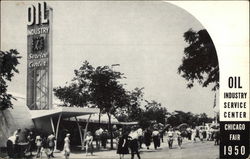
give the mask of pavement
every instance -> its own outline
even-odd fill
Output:
[[[166,141],[167,141],[165,137],[164,139],[165,142],[161,143],[161,147],[156,150],[154,150],[153,143],[151,143],[150,148],[148,151],[143,143],[143,149],[140,149],[140,153],[141,159],[191,159],[195,158],[208,159],[218,159],[219,157],[219,146],[215,146],[213,141],[203,141],[205,142],[198,141],[195,143],[186,139],[184,139],[182,147],[180,150],[175,139],[172,149],[169,149]],[[73,149],[71,153],[69,158],[72,159],[119,159],[119,154],[116,154],[116,150],[103,149],[98,151],[94,151],[93,156],[89,153],[86,157],[85,151],[79,150],[75,150]],[[63,152],[57,152],[59,153],[54,153],[55,158],[53,159],[63,159],[65,158]],[[128,154],[124,156],[124,159],[130,159],[132,155]],[[37,158],[33,156],[25,159],[37,159]],[[42,159],[47,159],[47,158],[44,153]],[[114,149],[116,146],[116,144],[114,144]],[[134,158],[137,158],[136,154]]]
[[[143,143],[143,149],[140,149],[140,155],[142,159],[174,159],[191,159],[195,158],[208,159],[218,159],[219,157],[219,146],[215,146],[213,141],[203,141],[205,142],[198,141],[195,143],[186,139],[183,142],[182,148],[180,150],[175,139],[172,150],[168,148],[167,140],[165,139],[164,138],[165,142],[161,143],[161,147],[156,150],[154,149],[153,144],[152,142],[148,151]],[[116,154],[116,150],[112,150],[106,149],[105,150],[95,151],[94,152],[92,156],[90,153],[86,156],[84,151],[72,151],[70,155],[70,159],[119,159],[119,154]],[[55,159],[60,159],[64,158],[64,156],[62,152],[60,153],[54,153]],[[130,159],[132,155],[128,154],[124,156],[124,159]],[[134,158],[137,158],[136,154]],[[114,143],[114,147],[116,146]]]

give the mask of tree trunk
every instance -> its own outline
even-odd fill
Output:
[[[85,147],[84,146],[83,142],[84,140],[83,141],[82,131],[77,118],[75,115],[75,118],[79,132],[81,143],[81,148]]]
[[[101,125],[101,112],[100,110],[99,115],[98,126],[100,129]]]
[[[108,126],[108,127],[110,134],[111,144],[110,149],[113,150],[113,132],[111,122],[111,115],[108,113],[107,113],[109,121]]]
[[[87,122],[85,126],[83,138],[83,142],[86,142],[85,141],[86,136],[89,123],[89,121],[91,117],[92,114],[90,114],[88,118]],[[84,147],[84,143],[82,144]],[[82,149],[83,151],[83,146]]]

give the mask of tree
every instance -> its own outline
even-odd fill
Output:
[[[193,29],[189,29],[188,31],[184,33],[184,40],[188,43],[189,47],[188,45],[184,50],[184,56],[182,60],[182,64],[179,66],[178,71],[179,74],[188,81],[187,87],[189,88],[193,87],[194,81],[197,80],[199,84],[200,84],[204,87],[206,87],[213,82],[214,86],[212,89],[214,91],[218,89],[219,87],[219,68],[217,55],[216,50],[211,38],[208,33],[207,30],[204,29],[197,32],[192,30]]]
[[[175,127],[183,123],[185,123],[192,127],[201,125],[205,123],[211,123],[213,119],[208,117],[206,113],[198,114],[194,114],[190,112],[176,111],[174,111],[168,119],[167,122],[174,127]]]
[[[142,126],[143,127],[145,128],[149,126],[151,121],[157,121],[155,122],[160,123],[165,124],[165,120],[167,113],[167,109],[164,107],[162,107],[161,103],[159,103],[155,101],[154,100],[150,101],[145,100],[146,103],[144,112],[143,113],[143,117],[140,122]],[[145,122],[146,121],[148,122]]]
[[[145,88],[135,88],[134,90],[130,91],[127,92],[128,99],[129,102],[126,107],[122,107],[122,108],[116,110],[116,116],[119,121],[128,122],[134,121],[138,121],[140,127],[144,129],[148,127],[154,122],[165,124],[165,120],[167,113],[168,113],[166,108],[161,106],[161,103],[159,103],[153,100],[151,101],[144,100],[143,95],[144,95],[143,90]]]
[[[74,106],[79,107],[83,107],[87,105],[89,106],[88,103],[89,94],[80,88],[80,87],[77,83],[73,83],[68,86],[61,87],[61,86],[54,88],[55,96],[59,98],[64,104],[64,106],[72,107]]]
[[[114,114],[116,109],[123,107],[128,103],[126,92],[122,85],[119,81],[120,79],[125,78],[122,73],[115,71],[109,66],[99,66],[95,68],[86,61],[82,65],[78,70],[74,70],[75,76],[72,81],[72,83],[68,86],[62,87],[58,87],[54,89],[56,96],[69,106],[77,106],[82,107],[87,105],[85,104],[91,104],[98,107],[101,113],[107,113],[109,120],[109,131],[111,135],[111,149],[113,149],[113,136],[111,122],[111,114]]]
[[[199,117],[198,124],[201,125],[202,125],[206,123],[211,123],[213,120],[213,118],[209,118],[206,113],[202,113],[198,115],[200,116]]]
[[[131,91],[127,91],[125,96],[124,99],[126,101],[126,105],[127,106],[116,109],[115,115],[118,120],[121,121],[125,122],[138,121],[142,118],[143,112],[143,108],[142,110],[141,106],[143,99],[143,89],[145,88],[135,88],[135,89]]]
[[[15,99],[11,94],[7,93],[7,89],[8,85],[7,86],[7,81],[11,81],[11,80],[14,75],[14,73],[19,73],[18,69],[16,68],[19,63],[19,61],[18,61],[21,57],[20,55],[19,57],[19,52],[16,50],[12,49],[9,51],[0,51],[0,110],[4,110],[8,108],[12,108],[13,104],[11,103],[11,99]]]

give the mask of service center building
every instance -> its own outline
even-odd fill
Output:
[[[54,104],[53,97],[52,87],[53,75],[52,69],[53,63],[53,27],[52,29],[53,21],[53,9],[44,2],[28,6],[27,13],[28,11],[27,24],[27,92],[26,96],[13,94],[17,100],[12,100],[13,106],[14,109],[8,109],[0,112],[0,147],[6,147],[7,138],[14,134],[13,133],[16,129],[20,128],[23,130],[34,128],[43,130],[49,133],[54,132],[55,136],[58,137],[60,125],[61,121],[65,118],[70,118],[85,115],[99,113],[99,108],[93,108],[59,107]],[[20,139],[24,141],[24,134],[22,134]]]

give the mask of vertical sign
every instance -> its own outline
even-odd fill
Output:
[[[39,3],[35,6],[31,5],[28,7],[27,38],[27,105],[30,109],[34,110],[51,109],[52,105],[52,12],[52,8],[48,7],[46,3]]]
[[[220,109],[220,133],[222,134],[220,138],[221,139],[220,148],[220,159],[244,159],[249,156],[250,134],[249,125],[250,127],[250,122],[248,121],[249,117],[249,94],[248,96],[249,90],[249,81],[246,81],[246,76],[242,76],[229,76],[226,82],[222,81],[222,82],[226,83],[226,87],[223,91],[222,98],[222,102]]]

